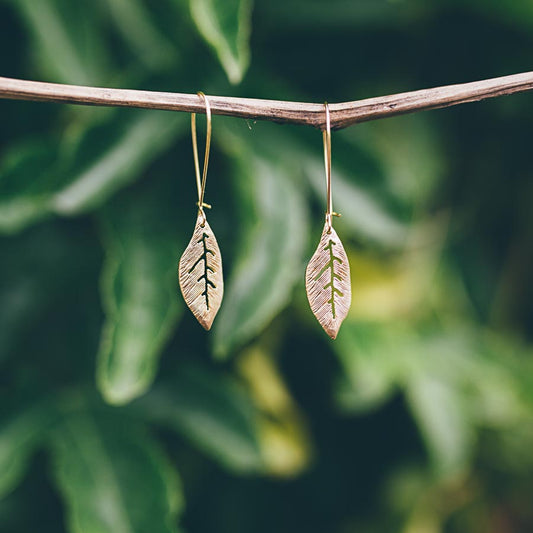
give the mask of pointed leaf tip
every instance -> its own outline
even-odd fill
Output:
[[[335,340],[342,323],[348,313],[351,302],[350,270],[347,255],[334,229],[325,224],[319,244],[306,269],[306,290],[311,310],[328,335]]]

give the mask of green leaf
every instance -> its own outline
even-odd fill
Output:
[[[57,180],[55,172],[58,158],[58,149],[57,142],[50,142],[41,139],[28,141],[12,146],[3,157],[0,173],[0,233],[14,233],[46,216],[49,211],[49,189]]]
[[[356,325],[348,322],[343,325],[343,330],[332,347],[342,366],[343,371],[339,377],[336,390],[338,402],[342,409],[352,412],[362,412],[377,408],[389,399],[398,384],[403,358],[401,354],[403,348],[405,333],[402,329],[389,324],[388,326]]]
[[[257,415],[249,397],[230,379],[205,370],[199,367],[188,367],[180,366],[174,377],[156,385],[152,391],[132,404],[132,408],[143,414],[148,420],[165,425],[181,433],[193,443],[228,469],[243,473],[260,471],[263,467],[263,460],[260,449],[256,421]]]
[[[228,122],[223,135],[217,135],[218,142],[225,143],[226,151],[237,152],[236,158],[246,159],[252,151],[258,153],[273,164],[290,169],[289,173],[299,175],[303,173],[305,180],[297,185],[301,191],[308,179],[318,200],[325,210],[326,193],[324,163],[320,155],[321,151],[312,150],[309,146],[299,141],[297,137],[272,124],[264,124],[253,129],[253,141],[243,147],[242,135],[237,135],[242,130]],[[348,176],[343,167],[333,162],[333,201],[335,210],[342,213],[342,217],[336,223],[340,229],[343,225],[354,234],[374,243],[397,248],[404,245],[409,228],[392,213],[378,195],[365,190],[359,183],[359,175]],[[320,136],[316,136],[316,141],[321,148],[322,142]],[[249,176],[245,175],[243,179],[250,180]]]
[[[118,190],[138,178],[151,162],[155,159],[185,130],[187,120],[183,115],[149,111],[135,112],[114,112],[103,123],[91,126],[74,142],[62,147],[59,138],[54,138],[50,141],[35,141],[22,145],[15,145],[7,154],[0,170],[0,232],[13,233],[51,214],[70,216],[89,211],[101,205]]]
[[[67,507],[67,522],[71,533],[135,533],[139,532],[164,533],[175,533],[178,529],[176,523],[183,506],[183,496],[177,474],[154,441],[140,428],[130,422],[127,418],[100,413],[78,412],[65,417],[52,434],[51,445],[55,467],[53,471],[55,480]]]
[[[216,53],[231,83],[237,84],[241,81],[247,69],[250,59],[249,41],[251,26],[252,0],[189,0],[191,15],[201,35]]]
[[[19,11],[35,41],[35,48],[39,58],[38,66],[54,77],[53,81],[84,85],[96,85],[104,82],[108,75],[108,60],[110,55],[105,52],[102,28],[95,9],[90,4],[75,2],[68,0],[18,0],[11,2]]]
[[[443,177],[445,166],[442,150],[442,145],[433,123],[428,120],[426,115],[407,115],[384,121],[373,121],[361,125],[357,128],[348,128],[341,133],[343,139],[347,140],[354,148],[362,150],[376,162],[376,166],[383,176],[382,185],[375,191],[382,199],[390,198],[401,205],[408,207],[410,213],[414,208],[416,213],[427,207]],[[368,180],[378,181],[375,175],[369,175]]]
[[[350,323],[333,347],[344,369],[337,393],[341,407],[357,412],[380,406],[396,388],[403,390],[406,396],[409,408],[415,420],[428,451],[433,469],[438,477],[447,478],[463,473],[469,466],[473,456],[476,428],[483,423],[484,381],[488,379],[500,403],[503,399],[498,388],[503,389],[506,382],[505,372],[500,368],[498,386],[490,380],[494,370],[482,354],[483,344],[469,329],[462,326],[412,324],[397,320],[393,323],[356,325]],[[472,383],[480,382],[473,389]]]
[[[217,356],[224,357],[259,333],[291,299],[291,291],[297,282],[303,280],[303,265],[308,235],[308,215],[300,187],[294,180],[294,167],[281,160],[269,160],[250,153],[241,157],[238,179],[241,185],[249,188],[249,199],[239,202],[244,211],[243,238],[239,245],[239,256],[230,278],[222,306],[214,326],[214,349]],[[251,212],[256,217],[253,221],[248,218]]]
[[[335,163],[332,170],[332,189],[334,209],[343,215],[338,224],[345,224],[354,234],[386,246],[398,247],[404,245],[407,234],[407,227],[389,213],[378,200],[351,180]],[[315,156],[308,154],[303,160],[304,171],[308,177],[319,200],[325,202],[326,192],[323,161]]]
[[[105,208],[103,215],[104,239],[106,258],[102,276],[102,296],[106,317],[98,359],[97,380],[100,391],[108,402],[115,404],[123,404],[145,392],[152,382],[156,372],[158,358],[177,322],[182,307],[177,292],[177,256],[182,244],[176,232],[178,225],[175,217],[174,190],[169,191],[166,183],[156,182],[152,176],[151,181],[123,194]]]
[[[47,401],[41,401],[23,409],[20,407],[0,422],[0,498],[11,491],[19,483],[25,472],[32,454],[43,441],[55,418],[55,412]]]
[[[440,324],[430,327],[397,322],[393,323],[354,326],[350,323],[334,348],[345,371],[337,394],[342,406],[356,412],[381,405],[396,388],[404,390],[410,410],[416,422],[429,454],[434,471],[440,477],[451,477],[461,473],[468,467],[473,455],[476,427],[480,422],[475,416],[474,406],[479,402],[480,390],[471,391],[468,385],[486,375],[486,369],[476,351],[482,347],[472,343],[467,329],[444,327]]]
[[[51,207],[54,212],[63,215],[73,215],[91,210],[105,202],[113,193],[139,177],[151,162],[175,140],[176,136],[185,131],[187,121],[185,116],[181,114],[156,111],[144,111],[136,113],[129,112],[127,119],[120,113],[112,118],[112,122],[99,125],[89,130],[81,139],[76,146],[71,165],[65,169],[64,185],[56,192],[51,200]]]
[[[438,475],[445,477],[459,474],[469,465],[473,452],[475,434],[474,427],[470,419],[467,406],[462,399],[458,387],[426,372],[409,381],[406,392],[410,407],[429,451],[433,464]]]
[[[107,3],[113,17],[115,24],[125,40],[136,55],[136,59],[152,69],[164,68],[172,65],[176,69],[177,51],[173,45],[158,29],[152,18],[151,14],[142,0],[111,0]]]

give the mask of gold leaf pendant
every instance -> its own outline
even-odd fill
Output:
[[[215,237],[203,213],[199,213],[193,235],[179,262],[179,283],[186,304],[203,327],[209,330],[221,304],[223,296],[223,280],[221,254]]]
[[[314,314],[330,338],[335,339],[342,322],[348,313],[351,302],[350,268],[347,256],[341,242],[333,228],[326,222],[319,244],[306,269],[306,290],[309,303]]]

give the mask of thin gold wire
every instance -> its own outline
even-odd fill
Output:
[[[327,198],[326,221],[328,228],[328,233],[331,229],[332,225],[332,201],[331,178],[331,128],[330,113],[328,103],[324,102],[326,117],[326,127],[323,131],[323,137],[324,155],[326,179]]]
[[[207,123],[206,132],[206,138],[204,160],[202,174],[200,178],[199,158],[198,153],[196,127],[196,113],[191,113],[191,129],[195,170],[198,195],[198,209],[199,215],[202,215],[205,224],[204,207],[209,209],[212,207],[208,204],[204,203],[205,189],[210,150],[212,128],[211,109],[207,96],[202,92],[196,93],[202,98],[205,105]]]
[[[339,213],[333,211],[332,200],[331,167],[331,123],[329,106],[326,101],[324,104],[326,116],[326,127],[323,131],[324,158],[325,164],[327,198],[326,221],[328,229],[328,234],[331,230],[332,226],[332,216],[341,217]]]

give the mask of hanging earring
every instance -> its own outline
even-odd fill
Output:
[[[306,290],[309,303],[313,313],[328,335],[335,340],[341,324],[347,315],[351,302],[350,270],[347,256],[341,242],[332,226],[332,216],[341,216],[333,211],[332,206],[331,173],[331,136],[330,113],[328,106],[325,102],[326,122],[326,127],[323,133],[327,197],[327,207],[324,227],[319,244],[306,269]]]
[[[221,304],[223,293],[223,281],[221,256],[217,241],[207,221],[204,208],[212,208],[209,204],[204,203],[206,180],[210,149],[211,133],[211,111],[209,101],[203,93],[199,91],[198,95],[203,99],[205,105],[207,124],[205,152],[202,176],[200,177],[196,130],[196,113],[191,113],[191,127],[193,150],[198,197],[198,211],[196,223],[192,237],[179,262],[179,284],[186,304],[203,327],[209,330]]]

